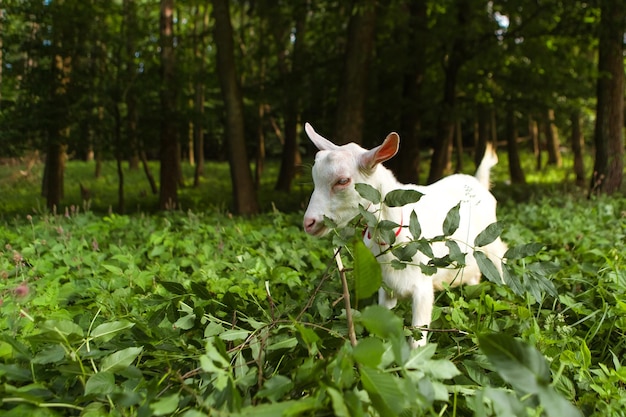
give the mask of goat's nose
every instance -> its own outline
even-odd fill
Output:
[[[310,217],[305,217],[303,222],[304,226],[305,232],[309,233],[312,232],[316,224],[316,220],[314,218]]]

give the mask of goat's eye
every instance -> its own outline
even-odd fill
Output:
[[[336,183],[336,185],[343,186],[348,185],[350,182],[350,178],[340,178]]]

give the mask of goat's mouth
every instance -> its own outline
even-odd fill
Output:
[[[323,225],[318,225],[317,227],[311,228],[305,228],[306,233],[312,236],[317,237],[322,237],[329,233],[329,228]]]

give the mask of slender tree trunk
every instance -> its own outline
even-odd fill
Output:
[[[126,91],[124,98],[127,110],[126,119],[126,133],[129,155],[129,169],[134,170],[139,169],[139,146],[137,134],[137,122],[138,118],[136,92],[133,85],[137,69],[134,63],[136,48],[135,43],[135,36],[138,31],[136,19],[136,6],[134,1],[130,0],[123,0],[123,9],[125,48],[126,73],[123,75]]]
[[[562,167],[562,162],[560,150],[560,144],[558,132],[554,122],[555,120],[554,109],[548,109],[546,113],[545,120],[545,128],[546,142],[548,154],[548,159],[547,163],[550,165],[555,165],[558,167]]]
[[[291,189],[291,185],[297,171],[296,167],[296,163],[299,159],[297,127],[300,113],[300,93],[290,85],[285,85],[284,92],[285,96],[284,143],[279,174],[275,188],[280,191],[289,192]],[[297,11],[295,27],[296,29],[296,36],[293,46],[293,63],[290,72],[283,60],[281,67],[281,73],[288,80],[298,76],[302,71],[304,55],[303,50],[304,46],[305,26],[308,9],[307,3],[303,3],[305,7]]]
[[[51,211],[56,211],[59,207],[64,194],[64,179],[66,152],[67,145],[59,143],[55,138],[50,138],[52,139],[48,146],[46,157],[45,173],[43,179],[43,183],[42,188],[44,196],[46,199],[47,208]]]
[[[208,7],[205,6],[200,14],[200,6],[196,7],[195,25],[198,26],[198,20],[201,19],[200,34],[195,41],[194,46],[194,53],[198,69],[195,80],[194,107],[193,137],[195,166],[194,175],[194,187],[200,186],[200,177],[204,175],[205,166],[204,147],[204,112],[205,90],[203,79],[205,71],[205,59],[204,52],[206,49],[206,37],[205,33],[208,26]]]
[[[227,0],[213,0],[214,38],[217,50],[217,70],[223,98],[226,106],[226,114],[227,124],[226,129],[231,178],[233,186],[234,200],[234,209],[237,214],[251,215],[259,211],[254,184],[251,172],[246,148],[243,109],[243,99],[235,64],[234,54],[233,31],[230,18],[229,4]]]
[[[484,155],[487,145],[491,137],[491,114],[490,110],[487,106],[480,104],[477,109],[477,127],[475,131],[474,160],[476,167],[478,167]]]
[[[364,0],[360,2],[354,1],[352,8],[353,12],[348,25],[348,35],[344,65],[339,92],[338,104],[335,127],[335,138],[340,144],[349,142],[362,143],[365,104],[367,96],[367,89],[369,70],[374,44],[374,39],[376,23],[376,0]]]
[[[160,19],[161,73],[162,81],[160,94],[161,102],[160,162],[160,186],[159,205],[160,209],[173,209],[178,207],[178,181],[179,167],[177,159],[179,154],[178,148],[177,131],[175,120],[176,90],[175,79],[175,60],[173,40],[173,24],[174,0],[161,0]]]
[[[125,211],[124,184],[124,174],[122,165],[124,157],[122,139],[122,119],[118,104],[114,102],[114,142],[118,181],[118,213],[123,214]]]
[[[577,109],[572,112],[570,119],[572,128],[571,137],[571,143],[574,160],[574,164],[573,168],[576,179],[575,181],[577,186],[584,187],[586,183],[583,154],[584,144],[584,139],[581,127],[580,117],[580,111]]]
[[[428,28],[426,0],[407,0],[405,3],[410,15],[407,26],[404,30],[408,36],[407,49],[411,58],[403,79],[403,87],[402,91],[403,101],[400,125],[400,133],[402,144],[402,150],[392,159],[388,163],[399,181],[405,183],[419,183],[420,151],[419,133],[421,124],[420,95],[426,69],[426,44],[424,38]]]
[[[531,140],[533,152],[536,162],[535,167],[536,171],[540,171],[542,168],[542,163],[541,146],[539,130],[538,124],[536,120],[530,115],[528,119],[528,123],[529,135]]]
[[[625,10],[626,6],[623,0],[602,0],[601,5],[601,18],[599,40],[598,72],[600,75],[597,82],[597,106],[594,139],[596,151],[593,174],[591,180],[590,193],[601,193],[612,194],[620,189],[623,180],[624,158],[624,139],[623,135],[624,119],[624,79],[623,46]]]
[[[432,183],[443,177],[445,169],[448,164],[447,159],[448,154],[447,149],[454,137],[454,129],[456,121],[456,87],[459,70],[465,60],[467,28],[470,20],[471,9],[469,0],[461,0],[457,2],[457,14],[458,30],[452,44],[452,48],[448,57],[444,73],[444,94],[438,117],[436,136],[436,140],[427,183]]]
[[[509,169],[511,181],[514,184],[525,184],[526,182],[524,173],[520,161],[517,138],[517,124],[514,110],[510,106],[507,110],[506,119],[506,137],[509,165]]]
[[[462,126],[460,120],[457,120],[455,131],[455,145],[457,150],[456,157],[456,163],[455,172],[459,173],[463,171],[463,155],[464,151],[463,142]]]

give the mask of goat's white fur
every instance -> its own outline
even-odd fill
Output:
[[[388,220],[407,226],[412,212],[416,212],[422,231],[422,238],[432,238],[443,234],[442,225],[449,210],[460,202],[460,225],[452,237],[456,240],[462,252],[467,253],[465,268],[441,268],[433,275],[424,275],[417,265],[421,263],[427,264],[429,260],[421,251],[414,256],[412,264],[401,270],[395,269],[390,265],[393,255],[389,253],[378,256],[384,282],[392,290],[390,295],[383,287],[379,291],[379,304],[393,309],[399,298],[412,297],[412,327],[429,327],[431,319],[435,289],[440,290],[444,282],[454,285],[479,283],[481,274],[473,255],[473,243],[476,236],[490,224],[496,221],[496,200],[489,190],[490,169],[498,162],[494,149],[488,148],[475,176],[460,174],[449,176],[431,185],[421,186],[400,183],[382,163],[395,155],[399,148],[399,135],[391,132],[380,146],[367,150],[353,143],[340,146],[332,143],[317,133],[310,124],[305,123],[305,131],[318,150],[312,172],[315,187],[303,220],[304,229],[309,235],[324,236],[329,230],[324,224],[324,216],[330,218],[340,227],[344,226],[359,213],[359,205],[376,214],[380,220]],[[355,188],[355,183],[366,183],[379,190],[383,198],[388,192],[398,189],[413,189],[425,194],[417,203],[395,208],[369,202],[360,196]],[[482,249],[499,269],[507,247],[499,238]],[[387,248],[386,243],[368,233],[364,233],[363,241],[376,257]],[[449,252],[443,241],[432,244],[434,257],[443,257]],[[408,241],[412,238],[407,227],[402,227],[399,231],[396,242]],[[427,332],[423,331],[421,340],[411,340],[413,348],[425,344]]]

